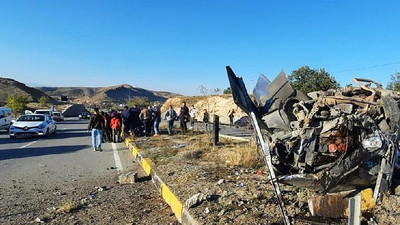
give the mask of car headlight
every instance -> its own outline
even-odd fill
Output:
[[[38,128],[40,129],[44,129],[46,126],[47,125],[43,123],[39,125]]]
[[[15,127],[12,125],[9,127],[10,130],[14,130]]]

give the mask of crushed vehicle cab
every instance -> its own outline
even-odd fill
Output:
[[[308,93],[307,95],[292,88],[283,71],[271,82],[265,76],[261,75],[254,90],[254,101],[250,97],[241,78],[237,77],[229,66],[227,71],[235,103],[246,112],[255,114],[253,123],[259,127],[269,149],[272,167],[278,175],[279,182],[307,188],[323,193],[370,187],[374,188],[374,199],[376,200],[379,194],[390,187],[395,166],[400,164],[395,159],[400,157],[399,148],[399,131],[400,122],[399,97],[388,91],[381,88],[379,84],[371,80],[357,78],[353,80],[359,87]]]

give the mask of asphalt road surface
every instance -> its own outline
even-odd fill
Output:
[[[170,211],[167,205],[163,204],[156,191],[149,191],[155,189],[150,181],[123,187],[117,183],[119,174],[137,169],[137,165],[123,143],[103,143],[103,152],[96,152],[92,151],[90,133],[87,132],[87,120],[80,121],[76,118],[66,118],[66,120],[57,124],[57,133],[47,138],[38,138],[10,139],[6,131],[0,131],[0,224],[24,224],[37,220],[53,224],[116,224],[175,223],[175,218],[170,215]],[[65,206],[70,206],[74,203],[82,204],[79,202],[86,203],[75,208],[70,212],[66,213]],[[147,196],[141,199],[136,196]],[[101,194],[98,188],[101,187]]]

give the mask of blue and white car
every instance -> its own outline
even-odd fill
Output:
[[[56,133],[57,127],[55,121],[47,114],[28,114],[26,115],[22,115],[10,126],[9,131],[9,135],[11,139],[18,137],[42,136],[48,136]]]

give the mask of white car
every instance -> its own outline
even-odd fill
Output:
[[[55,134],[57,127],[55,121],[47,114],[30,114],[26,115],[22,115],[10,126],[9,131],[9,135],[11,139],[18,137],[41,136],[48,136],[51,134]]]
[[[12,113],[11,109],[4,107],[0,107],[0,130],[4,130],[3,129],[8,131],[9,128],[12,122]]]

